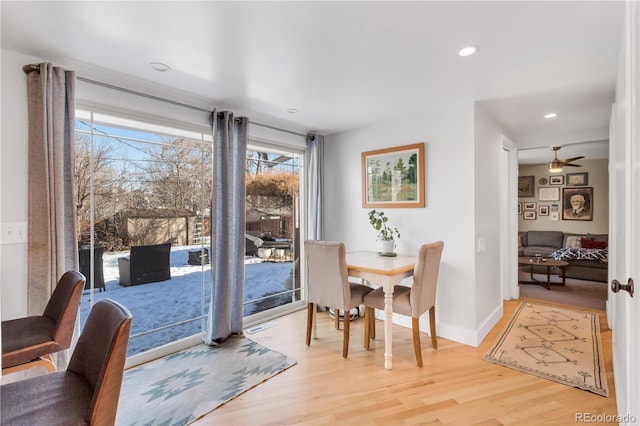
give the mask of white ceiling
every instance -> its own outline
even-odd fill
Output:
[[[606,139],[614,88],[624,2],[618,1],[372,2],[1,2],[1,47],[22,52],[65,66],[73,66],[80,76],[95,77],[133,89],[143,89],[166,97],[182,95],[197,105],[230,109],[249,115],[253,120],[302,132],[313,131],[325,134],[366,126],[381,120],[422,113],[448,103],[476,101],[501,123],[519,148],[544,147],[580,143],[582,156],[588,151],[590,141]],[[471,57],[461,58],[456,52],[465,45],[476,45],[479,51]],[[167,63],[172,70],[162,73],[150,69],[150,61]],[[542,116],[552,110],[559,116],[547,121]],[[296,115],[286,112],[288,108],[300,109]]]

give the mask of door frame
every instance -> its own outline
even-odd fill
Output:
[[[517,145],[503,134],[502,139],[503,152],[501,156],[500,189],[500,213],[501,268],[501,285],[503,300],[519,299],[517,259],[518,248],[517,244],[518,228],[517,203],[518,155]]]

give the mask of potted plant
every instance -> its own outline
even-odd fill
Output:
[[[392,227],[388,224],[389,220],[383,211],[374,209],[374,210],[369,211],[369,217],[370,223],[377,232],[378,230],[378,240],[381,244],[380,255],[390,255],[394,254],[395,242],[395,238],[400,238],[400,234],[397,228]]]

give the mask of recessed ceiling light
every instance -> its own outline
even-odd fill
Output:
[[[543,116],[547,119],[555,118],[558,115],[555,113],[548,113]]]
[[[161,72],[165,72],[171,69],[169,66],[163,63],[157,62],[152,62],[148,65],[152,68],[157,71]]]
[[[458,52],[459,56],[463,56],[462,57],[473,55],[477,50],[476,48],[472,46],[467,46],[469,47],[465,47]]]
[[[294,114],[299,112],[299,109],[295,108],[290,108],[286,109],[287,112],[291,114]]]

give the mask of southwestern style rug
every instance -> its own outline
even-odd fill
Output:
[[[280,353],[269,349],[253,341],[241,336],[232,336],[219,346],[199,345],[125,371],[120,397],[116,422],[117,426],[134,425],[186,425],[255,386],[294,365],[295,361]]]
[[[484,360],[603,396],[609,396],[602,347],[600,337],[599,318],[597,314],[591,312],[570,310],[541,304],[523,302],[517,309],[512,318],[489,350],[484,356]]]

